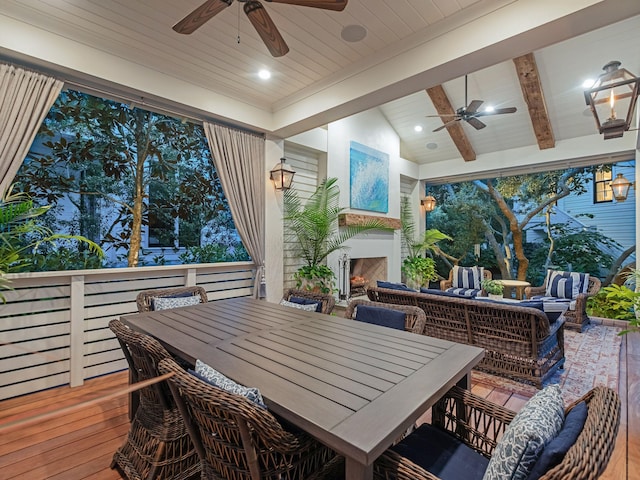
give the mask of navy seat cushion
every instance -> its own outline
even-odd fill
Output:
[[[424,288],[424,287],[420,289],[420,293],[425,293],[435,295],[450,297],[460,298],[460,295],[446,291],[445,291],[437,289]]]
[[[406,291],[410,291],[414,292],[416,291],[408,287],[405,284],[401,283],[396,283],[392,282],[380,281],[378,279],[377,283],[377,287],[382,288],[399,290]]]
[[[451,435],[438,428],[428,424],[423,424],[399,443],[390,449],[394,451],[443,480],[481,480],[487,468],[489,460]]]
[[[322,312],[322,301],[307,298],[295,296],[290,296],[288,300],[290,302],[304,305],[317,304],[315,312]]]
[[[574,445],[585,424],[588,412],[588,405],[583,401],[578,404],[567,414],[562,428],[558,435],[547,444],[544,448],[541,455],[536,462],[527,480],[536,480],[552,468],[558,465],[563,459],[570,447]]]
[[[404,330],[405,326],[406,314],[403,312],[386,308],[366,305],[358,305],[356,309],[356,314],[354,319],[358,321],[379,325],[400,330]]]

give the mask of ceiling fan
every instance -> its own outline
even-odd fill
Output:
[[[437,132],[458,121],[463,120],[465,121],[478,130],[486,127],[486,124],[479,120],[478,117],[502,114],[515,113],[518,109],[515,107],[509,107],[479,111],[480,106],[485,102],[482,100],[472,100],[470,104],[468,103],[467,94],[467,75],[465,75],[465,106],[458,108],[455,113],[450,114],[428,115],[428,117],[438,117],[443,118],[444,124],[432,131]],[[454,117],[446,122],[445,120],[446,117]]]
[[[244,4],[243,10],[273,57],[279,57],[288,53],[289,48],[262,4],[256,0],[237,0]],[[190,34],[216,15],[232,4],[234,0],[208,0],[173,26],[173,30],[182,34]],[[268,2],[313,7],[327,10],[342,11],[346,7],[348,0],[265,0]]]

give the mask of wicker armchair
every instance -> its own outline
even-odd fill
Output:
[[[620,421],[620,401],[616,391],[602,386],[593,389],[568,407],[567,412],[583,399],[588,405],[588,414],[586,422],[577,440],[568,451],[561,463],[547,471],[540,480],[596,480],[604,470],[612,454]],[[514,412],[470,393],[469,391],[454,387],[433,407],[433,425],[440,428],[488,458],[492,456],[498,438],[515,416]],[[379,480],[439,480],[436,476],[425,470],[410,460],[391,450],[387,450],[374,464],[374,479]]]
[[[283,299],[289,301],[290,297],[294,296],[308,299],[313,300],[322,304],[321,313],[331,314],[335,306],[335,299],[333,295],[329,294],[323,294],[305,290],[293,289],[288,289],[283,296]]]
[[[596,277],[589,275],[589,282],[586,293],[582,293],[578,294],[575,300],[575,309],[570,309],[564,312],[565,324],[566,328],[574,330],[581,331],[589,323],[589,318],[586,312],[586,307],[588,298],[597,294],[601,287],[601,281]],[[545,295],[547,287],[545,279],[545,284],[538,287],[528,287],[524,290],[526,298],[531,298],[534,296],[541,296]]]
[[[152,297],[170,297],[195,295],[199,295],[202,303],[205,303],[209,300],[205,288],[198,286],[187,286],[185,287],[179,287],[167,289],[158,289],[141,291],[137,296],[136,301],[139,312],[147,312],[153,310],[152,303]]]
[[[453,285],[453,269],[451,269],[449,273],[449,275],[448,279],[440,281],[440,290],[444,291],[452,287]],[[492,275],[491,271],[485,268],[483,271],[483,280],[490,280],[492,279]]]
[[[323,468],[335,455],[332,451],[301,431],[292,432],[285,430],[278,420],[266,409],[243,397],[212,386],[181,369],[173,360],[166,359],[160,362],[159,369],[161,373],[174,373],[169,383],[201,460],[202,470],[202,479],[253,480],[268,479],[299,480],[303,479],[314,480],[324,478]]]
[[[118,467],[125,477],[131,480],[169,478],[178,480],[190,478],[201,470],[199,458],[166,382],[161,382],[139,390],[139,404],[133,417],[127,438],[124,443],[116,452],[113,457],[111,468]],[[108,325],[115,334],[129,364],[132,383],[152,378],[158,376],[157,363],[164,358],[170,358],[169,353],[153,338],[130,329],[118,320],[112,320]]]
[[[359,305],[365,305],[405,312],[406,315],[405,324],[405,330],[414,333],[423,334],[426,322],[426,316],[424,312],[421,308],[413,306],[374,302],[362,299],[355,299],[350,301],[344,315],[345,318],[355,319],[356,307]]]

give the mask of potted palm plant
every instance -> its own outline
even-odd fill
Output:
[[[339,207],[339,197],[340,193],[336,178],[326,178],[316,189],[309,199],[303,204],[297,193],[294,189],[286,190],[283,196],[285,229],[296,239],[294,254],[303,260],[304,264],[294,275],[298,288],[313,290],[323,293],[332,293],[335,289],[335,273],[324,263],[329,254],[341,248],[346,241],[359,234],[375,229],[388,230],[382,223],[376,220],[371,220],[361,225],[338,227],[338,217],[345,209]]]
[[[408,254],[404,260],[401,269],[405,276],[407,285],[412,288],[417,289],[421,287],[428,287],[430,281],[435,281],[439,279],[436,269],[435,259],[425,255],[426,251],[434,252],[437,251],[436,245],[438,241],[452,238],[436,229],[427,230],[421,239],[416,239],[415,226],[409,202],[407,197],[402,197],[401,204],[401,238],[404,247]]]

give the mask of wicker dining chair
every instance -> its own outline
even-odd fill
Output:
[[[202,479],[251,480],[273,479],[286,480],[318,480],[324,478],[324,470],[335,456],[334,452],[301,431],[289,431],[265,408],[244,397],[213,386],[180,368],[176,361],[165,359],[159,363],[159,370],[162,374],[171,373],[175,375],[169,379],[169,384],[200,457],[202,468]]]
[[[128,435],[124,443],[116,452],[113,457],[111,468],[118,468],[128,480],[156,479],[164,478],[178,480],[187,479],[199,473],[200,467],[198,455],[186,429],[181,415],[177,407],[166,382],[160,382],[139,390],[139,403],[132,420]],[[160,360],[170,357],[169,353],[153,338],[130,329],[119,320],[114,319],[109,324],[109,328],[113,331],[121,346],[130,368],[132,383],[149,379],[159,376],[157,366]]]
[[[393,304],[369,301],[362,299],[355,299],[350,301],[345,311],[344,317],[346,318],[355,319],[356,312],[358,306],[369,306],[397,311],[405,312],[405,331],[419,334],[423,334],[426,323],[426,314],[421,308],[414,306]]]
[[[620,400],[618,394],[610,388],[600,386],[593,389],[567,407],[566,413],[583,400],[588,404],[588,410],[586,422],[578,437],[558,465],[547,470],[539,479],[544,480],[596,480],[605,469],[613,451],[620,420]],[[467,445],[487,458],[491,457],[496,446],[496,439],[503,434],[507,426],[514,418],[515,412],[486,400],[458,387],[454,387],[434,406],[432,424]],[[374,464],[374,479],[379,480],[438,480],[438,477],[429,472],[407,458],[389,448]],[[339,464],[334,472],[340,469]]]
[[[201,303],[206,303],[208,300],[207,292],[202,286],[187,286],[185,287],[179,287],[164,289],[145,290],[138,293],[136,300],[138,311],[139,313],[153,311],[153,303],[151,299],[161,297],[182,297],[195,296],[199,295]]]
[[[327,314],[331,314],[335,306],[335,299],[333,295],[297,289],[288,289],[283,296],[283,300],[290,301],[290,297],[299,297],[315,301],[322,304],[321,313]]]

